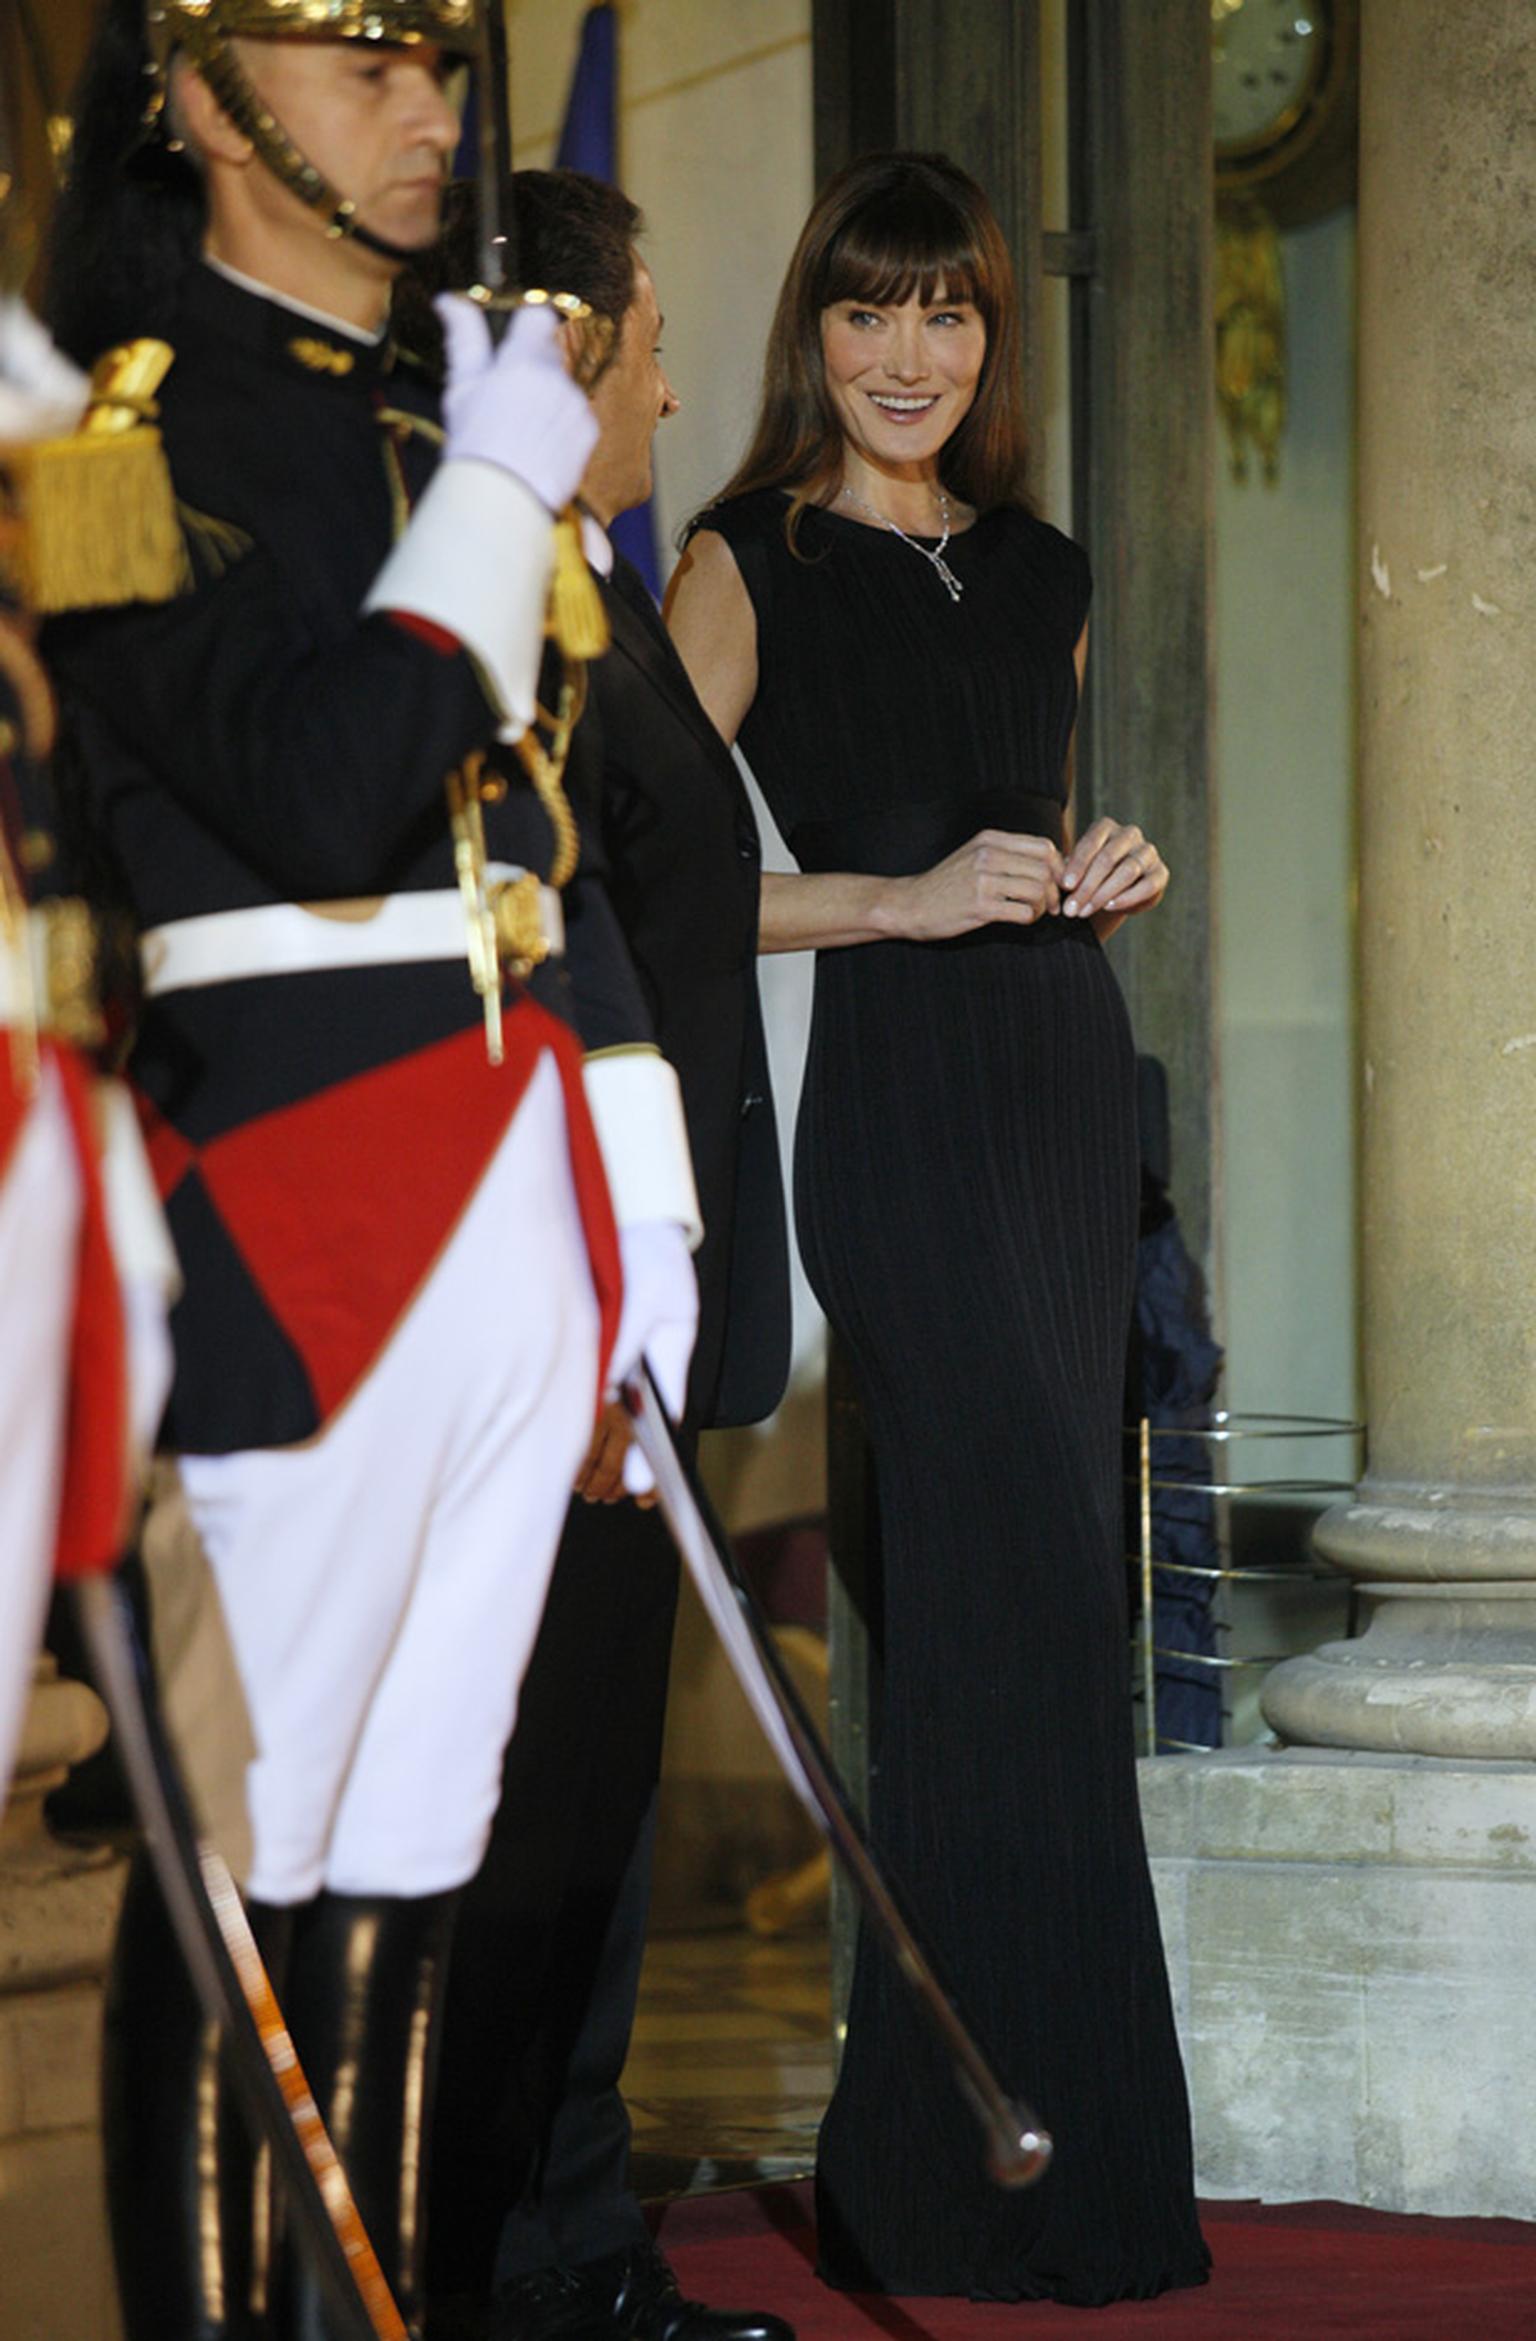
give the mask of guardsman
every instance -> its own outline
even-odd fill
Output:
[[[92,1055],[101,1036],[90,913],[65,887],[48,778],[56,710],[20,594],[41,573],[54,585],[67,570],[73,593],[99,591],[117,552],[101,542],[91,504],[63,511],[56,469],[78,470],[72,439],[89,389],[16,294],[0,290],[0,1326],[0,1807],[4,1804],[51,1582],[115,1564],[128,1530],[135,1480],[133,1457],[151,1440],[166,1387],[165,1283],[174,1273],[149,1184],[136,1125],[119,1086],[97,1080]],[[0,287],[16,244],[14,181],[0,168]]]
[[[498,349],[468,303],[448,303],[443,392],[390,336],[395,280],[438,238],[446,168],[460,136],[451,83],[475,45],[474,0],[149,0],[111,0],[77,109],[71,177],[55,230],[51,301],[59,338],[79,357],[119,344],[97,399],[155,408],[184,529],[186,589],[164,605],[61,621],[50,634],[90,836],[141,938],[144,1001],[131,1066],[183,1275],[167,1433],[228,1622],[257,1751],[247,1775],[250,1910],[309,2078],[408,2324],[420,2321],[422,2143],[429,2125],[437,2001],[457,1890],[477,1865],[562,1520],[605,1378],[647,1352],[680,1408],[695,1313],[696,1206],[675,1076],[655,1049],[614,918],[581,867],[554,735],[534,739],[553,520],[580,480],[596,427],[561,358],[550,312],[525,309]],[[327,2330],[309,2273],[267,2238],[242,2139],[142,1878],[130,1888],[108,2016],[109,2189],[129,2341]]]

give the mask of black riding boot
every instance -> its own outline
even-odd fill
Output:
[[[219,2029],[207,2022],[196,1997],[148,1858],[142,1851],[132,1865],[108,1977],[103,2044],[103,2121],[106,2182],[125,2341],[268,2341],[270,2180],[267,2155],[255,2152],[220,2049]],[[248,1917],[278,1992],[293,1913],[250,1903]]]
[[[423,2315],[422,2264],[427,2141],[435,2079],[441,1997],[457,1893],[414,1899],[345,1896],[326,1892],[298,1914],[289,1961],[285,2007],[298,2056],[353,2191],[365,2228],[409,2331],[419,2335]],[[333,2341],[323,2293],[290,2221],[283,2263],[275,2341]]]

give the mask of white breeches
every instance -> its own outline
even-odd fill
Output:
[[[51,1585],[66,1415],[68,1364],[82,1195],[79,1169],[57,1070],[44,1058],[37,1095],[0,1174],[0,1807],[4,1799],[19,1738]]]
[[[477,1868],[494,1810],[520,1682],[534,1643],[574,1476],[592,1434],[599,1318],[571,1175],[559,1072],[546,1054],[444,1252],[362,1384],[321,1433],[301,1447],[181,1458],[182,1485],[220,1590],[259,1752],[246,1777],[254,1850],[248,1890],[263,1902],[299,1903],[322,1889],[419,1897],[465,1882]]]

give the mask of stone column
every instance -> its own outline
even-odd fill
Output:
[[[1432,0],[1365,0],[1359,250],[1360,896],[1363,1315],[1370,1468],[1355,1501],[1326,1517],[1318,1545],[1370,1589],[1366,1634],[1279,1669],[1266,1687],[1265,1714],[1289,1740],[1454,1757],[1536,1759],[1536,225],[1529,0],[1450,10]]]
[[[1447,9],[1441,0],[1363,0],[1359,271],[1360,902],[1363,1324],[1370,1452],[1357,1499],[1325,1517],[1317,1541],[1367,1592],[1365,1634],[1274,1670],[1263,1708],[1288,1747],[1143,1765],[1143,1801],[1192,2087],[1200,2183],[1211,2194],[1338,2198],[1407,2211],[1528,2215],[1536,2176],[1536,1720],[1536,233],[1530,0]]]

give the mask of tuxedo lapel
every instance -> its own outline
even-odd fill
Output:
[[[697,735],[713,758],[728,767],[735,787],[741,791],[741,782],[733,758],[699,701],[680,658],[640,577],[619,559],[611,579],[598,579],[610,620],[614,650],[630,659]]]

